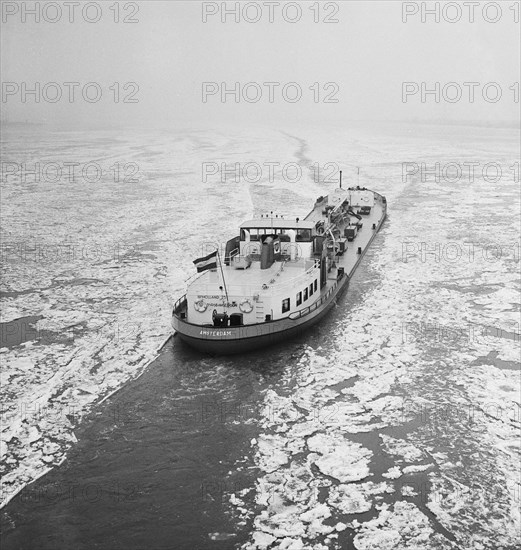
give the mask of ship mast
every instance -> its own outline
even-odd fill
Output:
[[[218,248],[217,251],[217,257],[219,261],[219,263],[222,279],[223,284],[226,296],[227,304],[229,303],[229,298],[223,270],[221,260]]]

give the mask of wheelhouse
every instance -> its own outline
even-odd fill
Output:
[[[254,256],[260,254],[262,245],[268,238],[280,242],[280,251],[283,257],[287,256],[293,259],[298,258],[309,258],[312,254],[313,233],[314,223],[309,221],[293,220],[288,220],[281,218],[261,218],[244,222],[240,227],[240,231],[238,251],[240,255],[245,256],[249,255]]]

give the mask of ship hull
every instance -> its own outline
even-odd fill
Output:
[[[230,355],[248,352],[294,338],[322,320],[336,303],[339,296],[347,289],[351,278],[381,227],[386,218],[387,211],[385,198],[375,193],[380,203],[380,213],[377,218],[369,216],[364,219],[373,227],[364,230],[363,244],[360,240],[355,239],[355,243],[362,244],[356,254],[351,252],[350,257],[342,260],[340,264],[345,270],[343,274],[322,290],[320,298],[308,307],[285,318],[277,320],[248,325],[220,327],[195,325],[186,321],[179,313],[183,307],[183,299],[179,300],[174,308],[172,324],[177,336],[190,346],[202,352],[220,355]]]
[[[230,355],[248,352],[294,338],[300,335],[317,323],[321,321],[335,304],[337,299],[346,289],[349,283],[348,279],[345,275],[343,279],[331,294],[326,301],[308,314],[297,319],[284,319],[252,325],[225,328],[203,327],[184,322],[177,317],[173,317],[173,325],[176,330],[176,335],[189,345],[203,352],[220,355]]]

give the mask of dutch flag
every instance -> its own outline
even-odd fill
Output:
[[[193,262],[197,269],[198,273],[206,270],[213,269],[217,269],[217,262],[216,258],[217,254],[217,251],[214,252],[204,257],[196,259]]]

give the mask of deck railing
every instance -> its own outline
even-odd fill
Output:
[[[321,298],[309,306],[306,307],[289,315],[290,319],[294,320],[299,318],[310,313],[322,305],[331,295],[338,286],[338,282],[336,281]]]
[[[179,313],[181,309],[185,306],[187,302],[187,298],[185,294],[174,303],[173,309],[173,313],[175,314]]]

